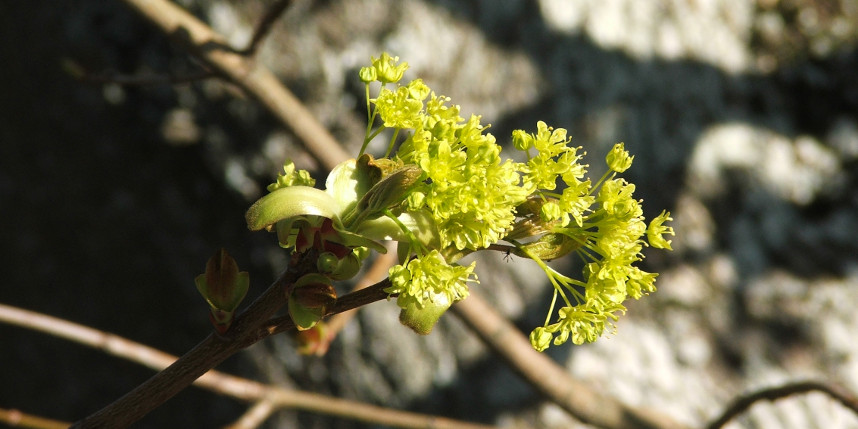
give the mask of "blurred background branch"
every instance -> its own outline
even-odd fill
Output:
[[[404,412],[305,392],[288,390],[237,377],[214,370],[210,370],[194,381],[193,385],[246,402],[255,403],[234,427],[248,428],[257,427],[272,412],[281,407],[334,415],[366,422],[404,428],[436,427],[440,429],[485,429],[489,426],[459,422],[441,417]],[[96,349],[113,356],[143,365],[158,372],[174,363],[178,357],[118,336],[47,315],[0,304],[0,321],[9,324],[55,336]],[[68,423],[56,422],[46,419],[41,419],[8,410],[1,415],[11,426],[38,427],[69,427]]]

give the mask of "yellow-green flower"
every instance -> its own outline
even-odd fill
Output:
[[[436,249],[423,256],[412,259],[405,264],[392,267],[389,271],[391,285],[384,292],[398,295],[397,303],[403,310],[400,319],[410,327],[423,335],[428,333],[446,309],[455,302],[468,297],[467,281],[477,282],[474,272],[475,262],[468,266],[449,264]]]
[[[608,154],[606,157],[606,161],[610,170],[620,173],[626,171],[632,164],[634,156],[630,156],[629,152],[625,150],[624,143],[617,143]]]
[[[296,170],[294,163],[288,159],[284,162],[283,171],[284,172],[279,174],[275,182],[267,186],[267,190],[270,192],[276,191],[275,190],[292,186],[307,186],[311,187],[315,185],[315,180],[310,175],[309,171],[305,170]]]
[[[420,112],[423,107],[422,100],[412,98],[408,88],[404,87],[400,87],[393,91],[383,88],[378,98],[373,101],[381,118],[384,122],[384,127],[395,128],[414,128],[421,122],[422,118]]]
[[[522,185],[520,165],[509,160],[502,160],[500,156],[501,148],[490,134],[484,133],[485,127],[481,125],[478,116],[471,116],[467,122],[458,116],[458,108],[447,107],[443,99],[432,96],[427,103],[427,115],[423,123],[402,146],[397,154],[404,162],[417,164],[427,174],[427,183],[415,191],[420,193],[419,201],[432,213],[438,227],[442,248],[452,246],[459,250],[476,250],[487,247],[503,238],[515,221],[515,207],[525,200],[530,191]],[[416,199],[410,199],[409,208],[413,210]]]
[[[376,79],[383,84],[390,83],[395,83],[402,79],[405,71],[408,67],[408,63],[404,62],[397,64],[399,61],[399,57],[391,57],[388,53],[384,52],[379,59],[372,57],[372,66],[376,73]],[[371,73],[368,72],[364,77],[371,77]]]
[[[536,327],[531,333],[529,337],[530,341],[533,346],[537,351],[541,352],[545,350],[549,347],[550,343],[553,338],[553,334],[544,327]]]
[[[647,238],[650,245],[655,248],[661,248],[671,250],[671,240],[666,240],[663,235],[675,235],[674,231],[672,227],[664,226],[664,222],[673,220],[670,216],[669,212],[663,210],[660,215],[653,219],[647,229]]]

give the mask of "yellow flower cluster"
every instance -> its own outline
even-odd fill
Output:
[[[535,349],[544,350],[550,343],[561,344],[571,338],[575,344],[594,340],[626,309],[622,304],[627,297],[638,298],[653,291],[656,274],[644,272],[632,264],[640,260],[644,234],[653,247],[671,248],[663,236],[674,232],[663,225],[670,215],[664,212],[646,228],[639,201],[633,198],[634,185],[615,176],[631,167],[633,159],[620,142],[605,157],[609,170],[596,184],[585,178],[586,165],[582,164],[580,148],[570,146],[565,129],[554,129],[540,121],[534,134],[517,129],[512,136],[513,146],[527,155],[527,162],[519,163],[501,157],[501,148],[480,123],[480,116],[471,116],[467,121],[460,117],[458,106],[448,104],[449,98],[437,96],[419,79],[391,90],[385,86],[398,81],[375,79],[382,83],[379,97],[371,100],[385,127],[410,133],[394,156],[403,163],[417,165],[426,174],[409,195],[408,211],[429,210],[438,232],[440,254],[432,249],[432,260],[449,258],[454,262],[457,255],[486,248],[503,241],[513,244],[515,254],[533,259],[544,269],[563,305],[557,310],[557,320],[551,323],[554,308],[549,310],[545,325],[533,331],[531,339]],[[391,269],[391,277],[399,280],[388,292],[400,294],[399,303],[410,300],[425,304],[424,298],[438,292],[438,287],[426,289],[417,282],[408,283],[403,275],[415,261]],[[587,262],[582,280],[575,280],[556,272],[543,261],[575,251]],[[372,61],[376,72],[362,71],[362,76],[381,75],[383,70],[401,70],[404,64],[386,55]],[[461,281],[445,294],[444,304],[463,298]],[[430,257],[418,251],[416,261]]]
[[[373,246],[374,240],[392,239],[401,241],[400,264],[390,269],[391,286],[386,291],[397,296],[402,322],[421,333],[428,333],[449,305],[468,296],[467,282],[476,280],[473,263],[465,268],[456,262],[466,254],[486,249],[505,250],[536,262],[545,272],[555,291],[544,325],[533,330],[530,342],[539,351],[571,340],[577,344],[595,340],[626,310],[622,303],[629,297],[636,299],[655,290],[656,273],[647,273],[633,265],[642,259],[642,246],[670,249],[670,241],[663,238],[674,231],[663,223],[672,220],[666,210],[646,226],[640,200],[633,199],[634,185],[616,176],[630,168],[634,159],[620,142],[606,156],[608,171],[595,183],[588,178],[581,148],[570,145],[566,130],[538,122],[535,133],[518,130],[512,133],[512,146],[526,155],[525,163],[501,157],[501,147],[475,114],[465,120],[449,98],[437,95],[420,79],[399,85],[408,65],[385,53],[359,72],[366,85],[368,126],[359,158],[332,172],[324,197],[312,188],[287,193],[281,188],[313,186],[309,176],[288,164],[272,190],[283,196],[257,208],[248,218],[256,229],[273,225],[290,229],[281,243],[295,243],[295,218],[330,217],[336,233],[327,240],[350,247]],[[581,280],[568,277],[548,266],[546,261],[576,252],[586,264]],[[392,132],[385,157],[376,160],[364,153],[369,143],[387,129]],[[312,196],[314,203],[295,205],[287,196]],[[376,85],[378,96],[370,98],[371,85]],[[289,208],[289,216],[281,215],[280,206]]]

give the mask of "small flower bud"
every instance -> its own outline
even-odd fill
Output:
[[[333,272],[339,267],[340,261],[334,253],[330,252],[322,252],[318,257],[316,262],[317,268],[320,273],[325,275],[329,274]]]
[[[337,268],[328,275],[333,280],[340,281],[349,279],[355,276],[359,271],[362,265],[361,260],[356,253],[352,252],[344,257],[343,259],[339,260]]]
[[[375,67],[362,67],[359,72],[360,79],[364,82],[367,83],[373,82],[377,80],[377,73]]]
[[[533,144],[533,137],[527,133],[523,130],[514,130],[512,134],[512,139],[514,147],[519,150],[524,151],[528,150]]]
[[[549,346],[553,338],[553,334],[543,327],[538,327],[533,330],[529,336],[530,341],[534,349],[540,352],[546,350]]]

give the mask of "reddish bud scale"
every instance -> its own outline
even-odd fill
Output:
[[[210,308],[210,320],[218,332],[222,334],[227,331],[232,322],[235,311],[245,296],[249,286],[249,276],[247,272],[240,272],[236,262],[224,249],[219,249],[207,262],[205,272],[195,278],[196,287],[207,302]]]

